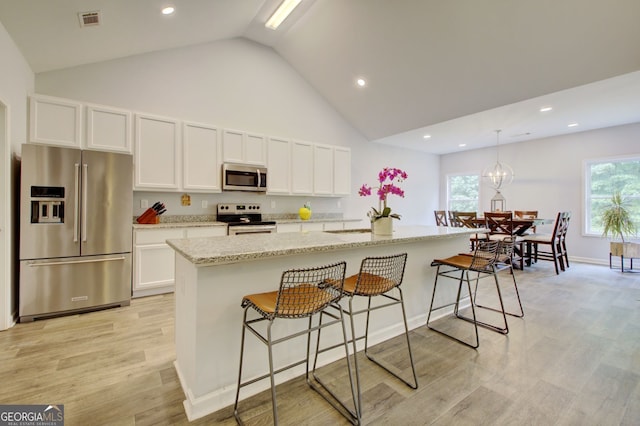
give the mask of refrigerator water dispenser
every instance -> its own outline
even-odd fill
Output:
[[[59,224],[64,223],[64,197],[65,187],[60,187],[31,186],[31,223],[36,223]]]

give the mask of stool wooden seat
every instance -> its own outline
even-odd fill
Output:
[[[234,416],[239,424],[243,424],[238,409],[240,392],[241,388],[270,377],[273,419],[274,424],[278,425],[278,417],[275,386],[275,375],[298,365],[306,363],[306,380],[310,387],[315,390],[352,423],[359,424],[358,411],[353,375],[350,363],[346,362],[351,390],[353,408],[342,401],[314,375],[313,380],[309,373],[311,345],[311,333],[317,331],[316,353],[313,368],[315,374],[318,349],[320,342],[320,329],[339,324],[342,329],[342,342],[339,346],[343,347],[348,361],[348,341],[343,312],[339,303],[343,295],[343,289],[346,266],[345,261],[330,265],[304,269],[292,269],[282,273],[279,290],[243,296],[241,306],[244,310],[238,380],[234,409]],[[269,373],[243,382],[242,375],[246,333],[247,329],[268,347]],[[297,337],[306,336],[306,357],[274,371],[273,346]],[[276,319],[295,319],[308,317],[308,325],[305,329],[276,339],[272,338],[272,327]],[[249,311],[256,312],[257,318],[248,319]],[[318,325],[313,325],[313,316],[319,316]],[[323,321],[325,317],[330,317],[329,321]],[[261,323],[267,327],[258,327]]]

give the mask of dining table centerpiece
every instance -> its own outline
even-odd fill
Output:
[[[392,235],[393,229],[393,219],[400,220],[401,215],[396,213],[392,213],[392,209],[388,206],[387,201],[389,195],[396,195],[404,198],[404,190],[397,185],[402,182],[408,177],[407,173],[400,169],[396,168],[385,167],[378,175],[379,186],[375,187],[363,184],[359,190],[359,196],[372,196],[372,192],[375,188],[379,203],[378,208],[372,207],[367,215],[371,221],[372,233],[376,235]]]

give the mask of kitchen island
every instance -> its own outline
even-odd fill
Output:
[[[184,404],[187,416],[191,421],[234,403],[236,389],[243,310],[240,306],[243,295],[277,290],[282,272],[288,269],[319,266],[346,260],[347,276],[358,272],[361,260],[368,256],[379,256],[406,252],[408,257],[402,286],[410,329],[425,325],[434,279],[434,269],[429,265],[433,259],[469,250],[469,234],[476,233],[478,229],[426,226],[397,227],[392,236],[376,236],[365,230],[263,234],[167,240],[168,244],[175,250],[176,293],[175,331],[176,341],[176,370],[186,397]],[[382,342],[403,332],[401,312],[385,310],[380,315],[372,314],[370,344]],[[266,347],[248,335],[245,352],[244,378],[256,377],[268,371]],[[306,341],[301,338],[277,346],[274,350],[275,368],[305,357]],[[274,336],[305,328],[307,320],[281,320],[273,326]],[[338,326],[323,331],[323,343],[338,342],[342,336]],[[241,395],[242,399],[269,387],[267,379],[245,388]],[[345,356],[338,349],[321,354],[320,360],[323,365]],[[280,383],[305,372],[303,365],[276,376]],[[356,323],[356,333],[363,329],[363,322]],[[451,286],[451,298],[455,297],[456,286]]]

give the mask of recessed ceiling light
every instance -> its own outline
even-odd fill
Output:
[[[468,145],[466,143],[462,143],[457,146],[461,147],[465,147]]]
[[[540,112],[547,112],[552,110],[553,108],[549,106],[544,107],[540,108]]]
[[[264,26],[275,31],[282,23],[298,5],[302,0],[284,0],[267,21]]]
[[[367,81],[362,78],[358,78],[356,81],[356,84],[360,87],[365,87],[367,83],[365,82]]]
[[[162,14],[165,15],[170,15],[174,13],[175,12],[175,8],[172,6],[167,6],[162,9]]]
[[[431,135],[429,134],[425,134],[423,137],[423,139],[430,139],[431,137]]]
[[[567,126],[570,127],[577,127],[578,125],[578,123],[571,123]]]

